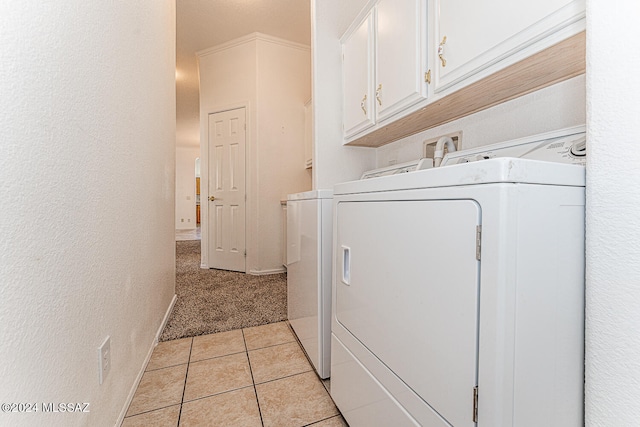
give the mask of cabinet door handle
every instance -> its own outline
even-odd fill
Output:
[[[376,90],[376,98],[380,106],[382,106],[381,92],[382,88],[382,84],[379,84],[378,88]]]
[[[444,46],[446,42],[446,36],[444,36],[441,43],[439,45],[438,50],[438,54],[440,61],[441,59],[442,67],[446,67],[446,60],[443,55],[444,55]]]
[[[367,112],[366,105],[367,95],[365,94],[361,102],[361,108],[366,117],[367,114]]]

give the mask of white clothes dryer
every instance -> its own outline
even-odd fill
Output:
[[[563,427],[583,426],[584,294],[584,207],[585,201],[584,128],[574,128],[466,152],[454,153],[443,161],[443,167],[341,184],[334,187],[334,265],[332,322],[331,395],[350,426]],[[539,157],[554,161],[530,160],[526,156]],[[523,157],[502,157],[502,152]]]

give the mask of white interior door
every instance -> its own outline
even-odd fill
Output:
[[[245,118],[245,109],[242,108],[208,115],[208,149],[209,154],[208,165],[208,193],[207,197],[208,209],[208,263],[211,268],[246,272],[245,210],[245,149],[246,141]]]

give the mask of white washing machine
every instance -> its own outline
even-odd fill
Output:
[[[332,322],[331,395],[350,426],[562,427],[583,426],[584,292],[585,131],[583,126],[445,156],[443,167],[341,184],[334,187],[334,268]]]
[[[287,204],[287,276],[288,318],[291,325],[319,376],[327,379],[330,374],[330,318],[331,310],[332,196],[332,190],[315,190],[307,192],[288,195]]]

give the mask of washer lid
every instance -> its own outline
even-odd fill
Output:
[[[333,196],[333,190],[329,189],[318,189],[305,192],[290,194],[287,196],[287,200],[291,201],[298,200],[321,199],[331,199]]]
[[[495,183],[520,183],[550,185],[577,186],[585,186],[585,168],[579,165],[506,157],[500,157],[491,159],[419,171],[403,174],[337,184],[334,188],[334,195],[345,194],[413,189],[461,186]]]
[[[433,167],[433,159],[429,158],[421,158],[412,161],[388,166],[371,170],[364,172],[360,179],[369,179],[378,177],[394,175],[404,173],[413,172]]]

